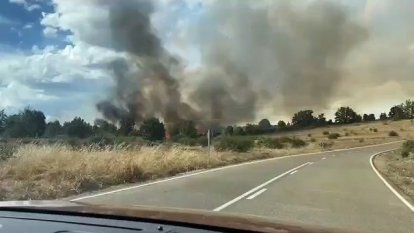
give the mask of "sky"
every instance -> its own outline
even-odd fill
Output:
[[[114,83],[113,74],[107,66],[114,60],[128,56],[125,52],[115,49],[112,45],[108,12],[105,6],[112,3],[108,0],[0,0],[0,109],[5,109],[7,113],[12,114],[27,106],[43,111],[49,120],[67,121],[78,115],[90,122],[101,115],[96,108],[96,103],[112,95]],[[353,20],[358,21],[369,29],[370,36],[358,50],[344,64],[345,70],[352,74],[351,78],[344,80],[348,83],[352,82],[353,86],[344,88],[338,88],[338,94],[322,111],[331,116],[334,110],[343,105],[350,105],[360,112],[373,112],[377,114],[386,111],[393,105],[413,97],[414,85],[406,76],[410,76],[413,70],[414,34],[411,23],[413,19],[410,12],[411,0],[337,0],[346,6]],[[153,26],[164,46],[169,52],[179,58],[187,73],[197,72],[203,65],[203,47],[190,42],[195,37],[188,30],[204,20],[203,16],[209,7],[213,8],[220,4],[213,0],[204,1],[198,0],[158,0],[151,20]],[[274,121],[281,119],[288,119],[290,112],[284,111],[280,105],[266,109],[260,109],[260,114],[255,114],[257,118],[266,117]],[[220,22],[209,21],[202,24],[207,28],[211,27],[214,31]],[[397,70],[384,68],[398,63],[402,67]],[[371,77],[364,79],[364,75],[378,75],[378,79],[373,82]],[[390,76],[396,76],[404,78],[381,78],[386,73]],[[299,2],[310,2],[313,0],[304,0]],[[350,95],[349,88],[354,90]],[[265,4],[270,0],[262,0]],[[390,52],[391,46],[396,48]],[[207,39],[209,34],[203,34]]]

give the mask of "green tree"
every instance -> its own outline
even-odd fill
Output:
[[[195,138],[199,135],[198,134],[197,130],[193,121],[189,120],[183,120],[179,122],[175,124],[175,125],[171,131],[171,135],[173,136],[186,137]]]
[[[240,127],[237,127],[234,129],[234,133],[232,134],[236,135],[240,135],[238,136],[245,135],[246,134],[244,129],[243,128],[239,126]]]
[[[292,118],[292,125],[296,127],[305,127],[313,125],[316,121],[315,117],[313,115],[313,110],[303,110],[303,111],[296,112]]]
[[[316,120],[318,126],[323,126],[327,124],[326,118],[324,114],[325,113],[320,113],[322,114],[319,114],[317,119]]]
[[[165,136],[165,131],[164,124],[161,122],[156,118],[150,118],[145,120],[144,120],[140,127],[140,133],[144,139],[146,139],[152,141],[163,140]]]
[[[387,114],[385,113],[381,113],[379,119],[382,120],[387,120]]]
[[[286,124],[283,120],[279,120],[281,121],[278,121],[277,125],[279,129],[285,129],[287,125]]]
[[[135,122],[133,118],[129,117],[125,117],[120,120],[120,127],[118,131],[119,134],[122,135],[126,136],[130,135],[133,131],[134,130]]]
[[[96,119],[94,122],[94,129],[95,133],[100,134],[116,134],[117,130],[117,127],[111,123],[105,120],[101,119]]]
[[[335,122],[341,124],[347,124],[351,123],[360,122],[362,119],[362,117],[355,112],[352,108],[348,107],[341,107],[336,111],[335,116]]]
[[[45,117],[43,112],[30,109],[31,108],[26,108],[21,112],[11,116],[7,118],[5,127],[4,131],[7,136],[16,138],[23,137],[37,137],[42,136],[44,132],[46,127]]]
[[[62,131],[62,127],[59,121],[55,120],[57,121],[49,122],[47,123],[46,128],[44,134],[45,137],[54,137],[58,135],[63,133]]]
[[[259,121],[258,125],[262,130],[266,130],[271,128],[272,126],[269,120],[267,119],[263,119]]]
[[[375,115],[373,114],[363,114],[363,121],[367,121],[365,122],[371,121],[375,121]]]
[[[390,109],[389,114],[389,118],[394,120],[398,120],[405,119],[405,115],[404,113],[403,106],[399,105],[395,105],[397,106],[394,106]]]
[[[89,123],[85,122],[82,118],[78,117],[76,117],[71,121],[69,122],[65,122],[63,125],[63,129],[66,134],[71,137],[85,138],[92,135],[93,133],[92,127]]]
[[[4,132],[6,126],[7,118],[7,114],[6,116],[5,112],[3,108],[1,111],[0,109],[0,134]]]
[[[406,102],[402,105],[404,113],[404,116],[409,119],[413,119],[414,117],[414,101],[412,101],[409,99],[410,100],[406,100]]]
[[[252,135],[259,134],[263,132],[258,125],[250,124],[246,124],[245,129],[245,133],[248,135]]]
[[[233,135],[234,131],[234,130],[233,126],[227,126],[224,131],[224,134],[228,136],[229,136]]]

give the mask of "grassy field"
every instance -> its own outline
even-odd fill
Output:
[[[400,150],[396,151],[390,152],[377,156],[374,161],[375,165],[379,170],[393,185],[395,187],[411,199],[411,203],[414,203],[414,158],[413,153],[405,158],[401,156],[401,151]]]
[[[24,144],[20,146],[12,153],[12,157],[0,162],[0,200],[52,199],[65,197],[88,191],[97,190],[114,185],[141,182],[175,175],[191,171],[216,167],[253,160],[303,153],[368,145],[413,138],[414,134],[414,123],[410,121],[399,121],[395,122],[381,122],[336,126],[268,135],[263,137],[293,137],[302,139],[307,142],[306,146],[298,148],[287,146],[282,149],[272,149],[260,147],[256,142],[254,148],[246,153],[241,153],[226,151],[213,151],[209,159],[206,148],[175,145],[144,146],[128,148],[120,147],[97,148],[92,146],[75,149],[69,146],[59,144],[45,145]],[[329,139],[330,135],[335,133],[339,135],[337,139]],[[390,131],[395,131],[399,136],[389,136]]]

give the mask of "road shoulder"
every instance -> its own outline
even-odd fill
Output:
[[[377,154],[372,157],[372,162],[373,168],[384,182],[399,199],[404,202],[411,211],[414,212],[414,158],[401,158],[401,150],[394,150]]]

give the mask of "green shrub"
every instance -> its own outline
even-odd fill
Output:
[[[349,135],[348,131],[346,134],[345,132],[345,136],[349,136]]]
[[[204,147],[208,146],[208,141],[207,137],[199,137],[197,140],[197,144]]]
[[[410,153],[406,151],[402,151],[401,154],[402,158],[407,158],[408,157]]]
[[[254,141],[249,138],[237,137],[233,137],[229,136],[231,137],[223,137],[215,143],[215,149],[218,151],[229,151],[242,152],[246,152],[253,148],[254,146]]]
[[[373,132],[378,132],[378,129],[377,128],[373,128]]]
[[[338,133],[332,133],[328,135],[328,139],[336,139],[340,137],[341,135]]]
[[[281,143],[292,143],[293,139],[289,137],[280,137],[279,140]]]
[[[311,138],[310,141],[312,142],[316,142],[316,139],[315,138]]]
[[[94,136],[87,139],[86,144],[87,145],[95,145],[99,147],[103,147],[111,145],[114,145],[115,142],[114,137],[106,136],[100,135],[102,136]]]
[[[263,137],[258,139],[257,144],[260,146],[273,149],[281,149],[285,147],[284,145],[279,138],[278,138]]]
[[[404,142],[402,146],[402,150],[401,154],[403,158],[408,157],[410,153],[414,153],[414,140],[409,140],[405,142]]]
[[[297,138],[293,138],[291,142],[291,144],[293,148],[297,148],[306,146],[306,142],[304,140]]]
[[[313,135],[309,133],[307,136],[310,137]]]
[[[394,131],[390,131],[388,135],[391,137],[399,136],[399,134],[398,133]]]
[[[323,131],[323,135],[329,135],[330,134],[329,131]]]
[[[3,144],[0,144],[0,161],[3,160],[7,160],[5,159],[11,158],[16,151],[17,150],[17,146],[12,144],[8,144],[7,143]]]
[[[178,143],[189,146],[193,146],[197,145],[197,141],[198,142],[196,138],[193,138],[185,136],[186,137],[179,137],[181,138],[177,139],[177,143]]]
[[[334,144],[334,142],[330,141],[332,142],[322,142],[318,145],[323,149],[330,149]]]
[[[361,143],[365,141],[364,138],[360,138],[359,141]]]

